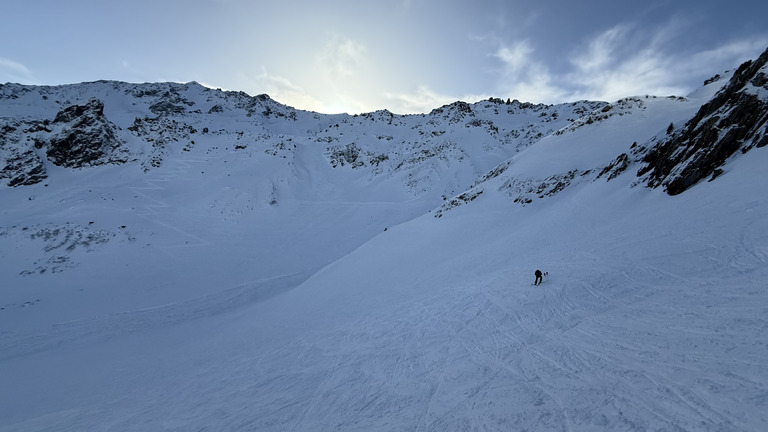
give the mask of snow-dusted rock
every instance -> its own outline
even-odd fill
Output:
[[[644,166],[638,171],[650,187],[663,187],[671,195],[678,195],[707,177],[713,179],[723,173],[722,165],[738,151],[745,153],[756,147],[762,147],[768,144],[768,62],[768,49],[757,60],[746,62],[737,69],[730,81],[713,99],[702,106],[695,116],[680,129],[668,131],[670,136],[657,143],[643,157]]]
[[[115,133],[115,125],[104,116],[104,104],[99,100],[94,98],[89,100],[85,105],[73,105],[64,109],[57,114],[52,123],[53,133],[45,144],[47,157],[56,165],[72,168],[99,165],[109,163],[124,163],[128,161],[128,150],[124,147],[125,143],[118,139]]]
[[[22,130],[46,130],[47,126],[40,124],[36,125],[20,121],[7,121],[0,119],[0,179],[7,179],[7,185],[11,187],[36,184],[47,177],[46,169],[42,159],[37,153],[32,143],[28,140],[21,141]]]

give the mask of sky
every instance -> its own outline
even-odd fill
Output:
[[[587,99],[610,101],[633,95],[684,96],[703,84],[704,80],[757,57],[768,45],[768,1],[650,0],[639,2],[608,0],[559,1],[473,0],[332,0],[320,1],[298,0],[264,1],[232,0],[3,0],[0,38],[0,82],[53,85],[100,80],[135,82],[196,82],[214,88],[269,95],[277,101],[296,108],[326,113],[361,113],[384,109],[400,114],[421,113],[458,100],[473,102],[491,97],[549,104]]]

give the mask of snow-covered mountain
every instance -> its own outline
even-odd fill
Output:
[[[473,104],[457,102],[421,115],[398,115],[385,111],[356,115],[328,115],[296,110],[268,98],[206,88],[198,84],[96,82],[53,87],[0,85],[0,381],[0,430],[628,430],[753,431],[768,428],[768,291],[768,203],[765,199],[768,128],[768,50],[760,58],[717,76],[687,97],[632,96],[616,101],[537,105],[493,98]],[[549,273],[542,286],[531,286],[536,267]]]

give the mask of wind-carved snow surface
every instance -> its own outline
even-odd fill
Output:
[[[53,165],[31,141],[45,139],[45,130],[6,129],[7,142],[38,155],[47,177],[31,185],[1,188],[0,231],[0,431],[167,430],[351,431],[613,431],[617,430],[756,431],[768,427],[768,230],[764,147],[730,158],[717,180],[700,183],[676,197],[637,184],[637,149],[664,135],[670,122],[682,126],[719,87],[716,83],[687,98],[632,97],[612,104],[586,102],[549,107],[497,101],[450,105],[421,116],[398,116],[384,111],[358,116],[329,116],[292,110],[263,97],[227,94],[193,85],[98,83],[64,88],[16,89],[13,124],[54,117],[60,108],[98,98],[135,161],[74,169]],[[548,272],[541,286],[532,286],[536,268]]]

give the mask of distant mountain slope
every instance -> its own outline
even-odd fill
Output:
[[[76,167],[107,163],[139,163],[145,171],[161,166],[170,152],[180,149],[188,152],[200,144],[210,153],[234,151],[293,160],[299,146],[318,152],[327,159],[329,168],[355,169],[370,175],[398,176],[412,193],[419,194],[432,189],[441,171],[454,172],[461,180],[452,185],[453,190],[441,191],[449,194],[469,185],[478,176],[498,162],[605,104],[601,102],[579,102],[554,106],[538,105],[494,99],[474,104],[459,102],[433,110],[430,114],[402,116],[383,111],[359,115],[328,115],[299,111],[275,102],[265,95],[251,97],[239,92],[224,92],[203,87],[195,83],[131,84],[107,81],[54,87],[42,87],[7,84],[0,87],[0,129],[3,140],[0,144],[0,177],[10,186],[27,185],[42,181],[47,175],[46,164]],[[79,129],[53,130],[64,118],[79,125]],[[91,144],[85,147],[71,142],[77,136]]]

